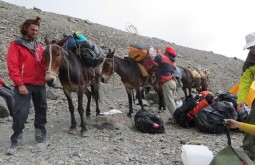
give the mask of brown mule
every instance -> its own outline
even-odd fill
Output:
[[[111,51],[112,50],[109,50],[106,57],[104,62],[103,65],[101,73],[102,78],[104,81],[110,78],[110,77],[115,71],[121,78],[121,80],[124,85],[128,95],[129,107],[129,112],[128,114],[130,117],[133,112],[132,99],[132,89],[135,89],[138,98],[139,104],[140,105],[142,109],[144,109],[141,97],[140,87],[147,86],[145,85],[151,85],[157,93],[159,97],[159,109],[165,109],[163,98],[163,94],[162,87],[159,81],[158,80],[154,83],[153,84],[149,84],[150,82],[151,81],[147,81],[146,82],[147,78],[143,76],[141,71],[134,60],[130,59],[124,59],[114,56],[114,54],[115,50]]]
[[[44,54],[46,61],[46,81],[49,86],[54,87],[56,84],[56,80],[58,77],[60,81],[63,88],[63,91],[67,99],[70,113],[71,115],[71,124],[70,128],[69,133],[75,133],[76,129],[76,120],[74,114],[74,107],[71,94],[73,92],[77,92],[78,102],[78,111],[80,116],[81,124],[80,122],[81,130],[81,136],[87,136],[87,130],[85,124],[83,115],[84,111],[83,106],[83,94],[85,93],[88,99],[87,103],[86,112],[86,116],[90,116],[90,110],[91,96],[95,97],[96,105],[96,114],[99,115],[100,113],[98,101],[99,99],[99,68],[92,69],[87,67],[83,65],[78,57],[73,53],[69,50],[65,50],[62,46],[67,40],[67,38],[61,40],[53,44],[52,45],[46,37],[45,41],[47,45],[46,49],[44,50]],[[91,86],[91,93],[88,89],[89,86]]]

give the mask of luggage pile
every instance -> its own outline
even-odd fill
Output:
[[[224,119],[234,119],[240,121],[245,121],[249,114],[249,108],[241,112],[237,112],[237,97],[229,92],[224,92],[215,95],[208,91],[203,91],[198,94],[194,96],[189,96],[183,103],[179,108],[177,108],[174,114],[174,118],[179,125],[186,128],[195,126],[199,131],[207,133],[219,134],[225,131],[224,124]]]

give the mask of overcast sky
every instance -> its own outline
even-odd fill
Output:
[[[36,7],[42,10],[71,16],[83,19],[87,19],[93,22],[126,31],[126,24],[129,22],[136,27],[141,35],[163,39],[170,42],[173,42],[179,45],[202,50],[210,51],[230,57],[236,57],[244,60],[246,58],[248,51],[243,49],[245,42],[245,35],[251,32],[255,31],[254,10],[255,0],[167,0],[71,0],[3,0],[7,2],[28,8]]]

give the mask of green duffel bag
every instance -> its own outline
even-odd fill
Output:
[[[214,157],[210,164],[211,165],[255,165],[253,161],[242,151],[235,149],[232,147],[231,142],[229,130],[227,126],[226,125],[226,129],[228,141],[228,146],[223,149],[216,155]]]

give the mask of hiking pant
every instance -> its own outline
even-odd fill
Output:
[[[13,116],[14,100],[14,92],[10,89],[3,87],[1,87],[0,90],[0,96],[2,96],[5,100],[6,101],[10,116]]]
[[[13,123],[12,128],[14,132],[14,133],[11,137],[11,141],[13,145],[17,144],[17,139],[19,134],[23,133],[24,126],[29,114],[29,111],[31,100],[33,101],[35,114],[34,125],[36,129],[40,129],[42,133],[46,135],[46,131],[45,126],[47,122],[46,118],[47,110],[46,92],[46,88],[43,84],[43,86],[35,85],[25,85],[29,92],[27,95],[20,95],[18,87],[15,87],[14,91],[15,95],[15,102],[13,112]]]
[[[246,132],[243,140],[243,145],[244,149],[248,149],[250,151],[254,153],[254,157],[255,155],[255,136],[247,133]],[[248,117],[246,122],[250,124],[255,124],[255,102],[254,100],[251,107],[251,111]]]
[[[177,85],[174,79],[168,81],[163,83],[162,88],[163,86],[163,91],[164,99],[167,110],[171,113],[172,117],[174,116],[174,113],[176,109],[176,105],[174,99],[176,95],[176,91]]]

